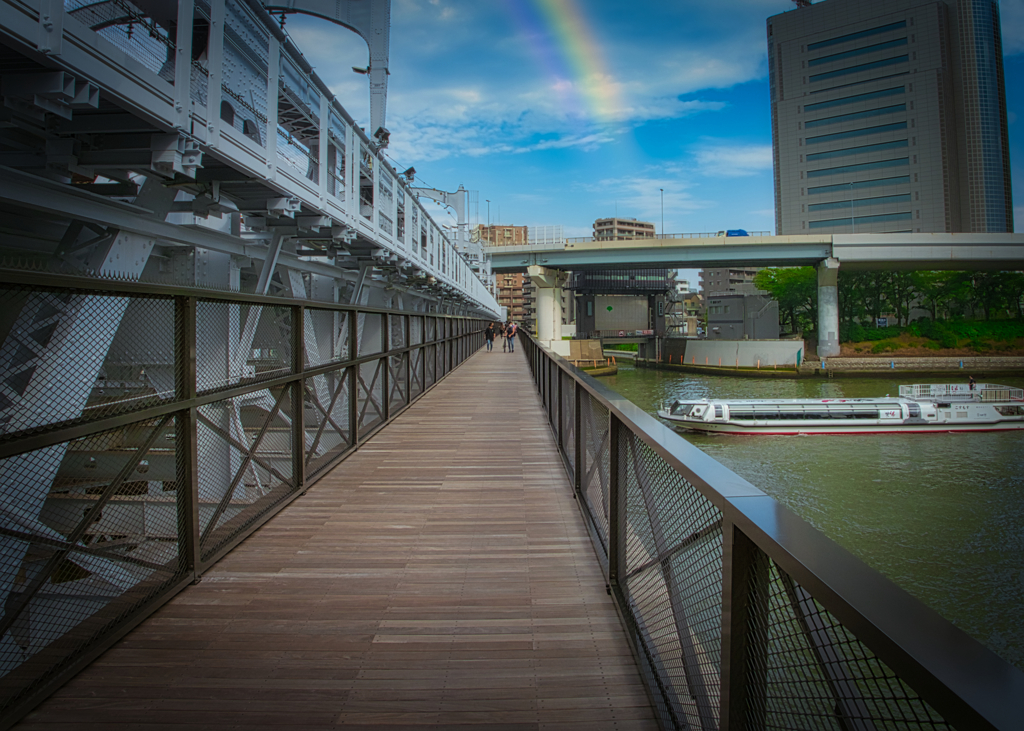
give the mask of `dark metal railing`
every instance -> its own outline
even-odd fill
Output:
[[[484,344],[481,320],[271,297],[20,272],[0,275],[0,717],[5,729],[185,586],[199,581],[204,572]]]
[[[523,334],[524,349],[609,586],[663,727],[681,729],[952,729],[1020,729],[1019,705],[1024,693],[1024,675],[761,491],[682,439],[670,428]]]

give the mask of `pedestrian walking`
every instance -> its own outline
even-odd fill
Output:
[[[514,352],[515,335],[516,335],[518,328],[514,322],[509,322],[506,328],[507,343],[508,347],[508,352]]]
[[[503,352],[507,352],[506,323],[502,322],[498,327],[498,334],[501,339],[502,344]]]
[[[494,342],[495,332],[496,328],[493,322],[489,323],[485,331],[486,349],[488,352],[492,351]]]

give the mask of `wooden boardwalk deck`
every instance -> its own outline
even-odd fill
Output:
[[[364,729],[657,729],[657,725],[567,481],[522,353],[480,352],[208,572],[201,583],[184,591],[23,720],[19,731],[126,729]]]

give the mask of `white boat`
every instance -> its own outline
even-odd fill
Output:
[[[900,386],[899,397],[807,399],[719,399],[675,400],[663,404],[657,415],[678,427],[709,433],[780,435],[910,432],[955,432],[1024,429],[1024,389],[994,384],[916,384]]]

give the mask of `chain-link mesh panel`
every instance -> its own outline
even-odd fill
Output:
[[[375,313],[357,313],[357,334],[358,344],[357,356],[361,357],[376,354],[383,351],[383,315]]]
[[[567,458],[572,473],[575,474],[576,467],[575,460],[575,382],[569,374],[562,372],[560,376],[562,383],[562,409],[561,448],[563,453]]]
[[[307,478],[312,479],[325,470],[352,445],[350,412],[351,402],[351,369],[345,368],[312,378],[307,378],[305,384],[305,422],[306,442],[305,449]]]
[[[720,511],[650,447],[629,430],[619,430],[619,462],[620,526],[625,526],[620,545],[624,545],[625,580],[620,580],[647,656],[665,689],[664,699],[677,719],[683,718],[694,728],[718,727],[721,654],[722,528]]]
[[[424,322],[425,328],[425,342],[431,342],[437,339],[437,319],[433,317],[426,317]]]
[[[384,405],[384,375],[385,359],[381,359],[360,364],[356,372],[357,378],[357,408],[359,433],[363,434],[368,430],[383,422],[385,414]]]
[[[342,362],[351,359],[349,332],[351,313],[342,311],[317,309],[307,309],[304,314],[305,362],[307,368],[335,362]]]
[[[175,68],[175,38],[170,37],[170,32],[128,0],[113,0],[109,2],[96,3],[85,0],[65,0],[64,4],[69,16],[90,28],[131,58],[169,83],[173,83]]]
[[[409,402],[407,384],[408,358],[407,354],[388,357],[389,377],[389,407],[392,414]]]
[[[438,380],[447,373],[449,343],[444,341],[439,341],[435,347],[435,360],[436,362],[435,375]]]
[[[105,417],[154,405],[174,396],[174,302],[169,299],[45,292],[14,288],[0,291],[0,309],[8,314],[10,326],[0,347],[0,435],[30,432],[69,421]]]
[[[423,317],[415,316],[411,316],[409,319],[409,339],[410,345],[416,345],[424,343],[424,330]]]
[[[292,316],[290,308],[199,300],[196,309],[196,355],[197,391],[202,393],[243,384],[263,381],[289,374],[291,367],[291,336]]]
[[[424,387],[428,388],[436,382],[436,345],[427,345],[422,349],[424,361]]]
[[[409,352],[410,360],[410,397],[414,398],[420,394],[425,390],[425,365],[424,348],[418,348]]]
[[[748,686],[764,689],[750,694],[746,715],[749,727],[769,729],[832,729],[840,731],[851,728],[901,729],[952,729],[935,710],[928,705],[831,614],[765,554],[758,552],[750,581],[752,611],[747,646]]]
[[[293,463],[291,387],[265,390],[201,406],[198,410],[198,488],[201,555],[205,560],[283,499],[294,489]]]
[[[390,315],[388,331],[389,333],[389,350],[401,349],[407,345],[406,330],[407,317],[402,315]]]
[[[178,545],[173,419],[166,416],[0,460],[0,576],[5,577],[0,587],[0,714],[69,666],[147,600],[167,590],[181,573]]]
[[[601,545],[600,560],[607,566],[609,494],[609,412],[604,406],[591,397],[588,392],[581,400],[581,421],[583,454],[581,487],[586,509],[597,531]]]

